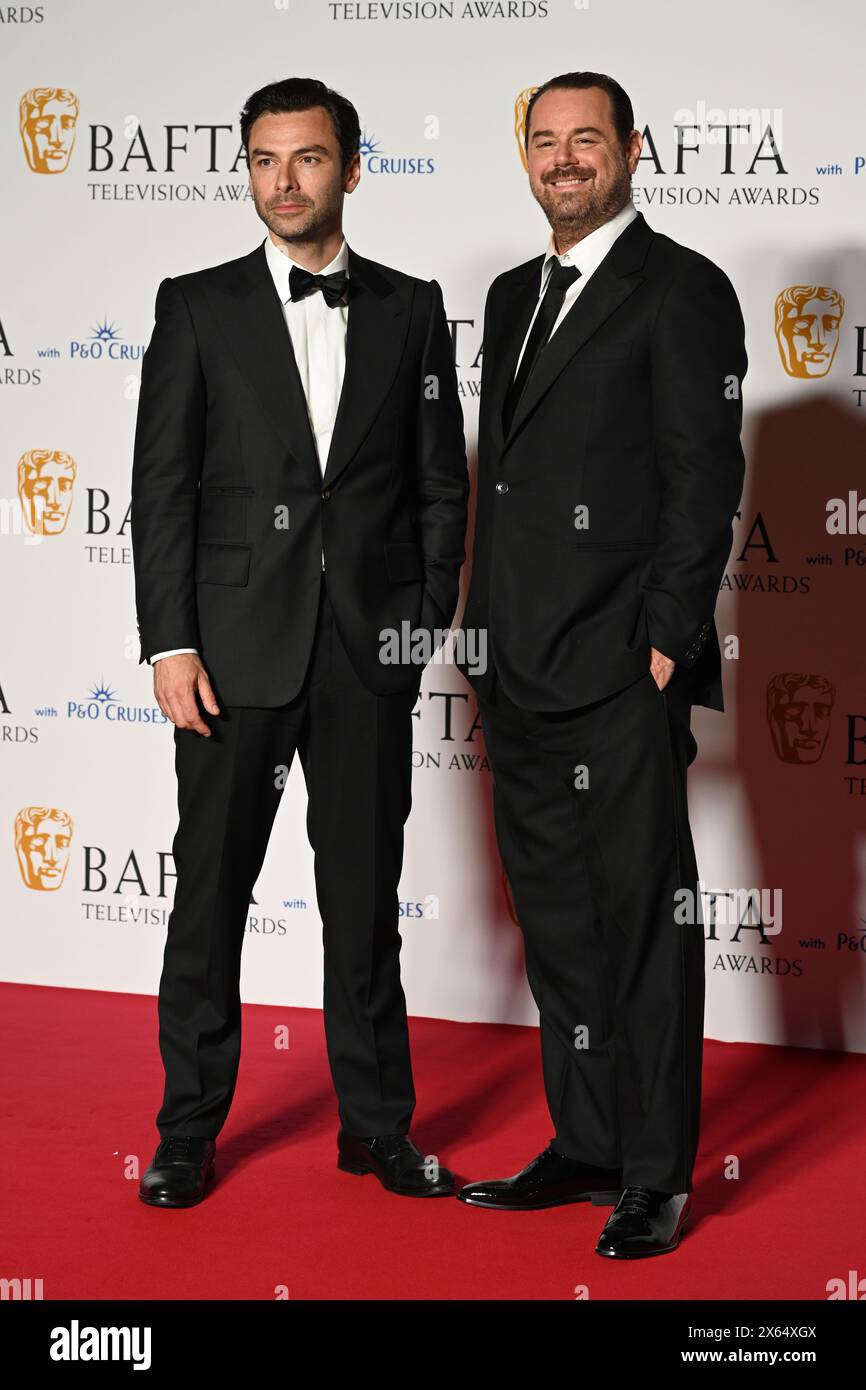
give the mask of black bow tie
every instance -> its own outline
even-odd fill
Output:
[[[348,282],[348,275],[345,270],[325,275],[315,274],[294,264],[290,270],[289,285],[292,302],[300,300],[320,289],[328,307],[336,307],[343,299]]]

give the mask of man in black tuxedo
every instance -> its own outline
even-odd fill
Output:
[[[159,991],[159,1035],[166,1089],[156,1123],[162,1138],[139,1190],[146,1203],[178,1207],[200,1202],[214,1165],[215,1142],[233,1098],[240,1054],[239,969],[247,910],[290,764],[297,749],[308,788],[308,818],[324,937],[324,1013],[329,1061],[339,1102],[338,1166],[354,1174],[374,1173],[388,1190],[415,1197],[453,1193],[453,1175],[419,1153],[407,1135],[415,1101],[400,971],[397,892],[410,797],[413,708],[421,679],[421,666],[389,660],[404,623],[429,646],[453,618],[464,551],[468,483],[463,426],[451,343],[440,287],[365,258],[346,245],[342,230],[342,202],[360,181],[360,125],[352,103],[314,79],[286,79],[255,92],[240,115],[251,193],[268,235],[249,255],[161,282],[154,331],[143,362],[132,479],[132,534],[141,659],[153,663],[155,699],[174,725],[179,817],[173,851],[178,875]]]
[[[686,806],[686,770],[697,750],[689,725],[692,704],[723,710],[720,651],[713,614],[743,483],[741,383],[747,366],[742,315],[730,281],[709,259],[652,230],[632,205],[630,187],[642,146],[627,93],[604,74],[576,73],[552,79],[532,96],[524,122],[530,187],[552,226],[547,252],[497,277],[488,294],[484,322],[477,508],[472,581],[462,626],[486,631],[491,660],[484,674],[465,673],[476,688],[493,776],[497,837],[525,942],[528,977],[540,1011],[544,1081],[555,1133],[549,1148],[513,1178],[470,1184],[457,1195],[473,1205],[522,1210],[582,1200],[615,1206],[595,1249],[625,1259],[674,1250],[687,1217],[698,1138],[704,994],[704,946],[697,871]]]

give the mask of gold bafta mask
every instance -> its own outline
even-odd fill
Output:
[[[18,463],[18,493],[24,519],[28,529],[33,535],[50,536],[61,533],[65,528],[71,506],[77,467],[72,457],[63,451],[33,449],[21,456]]]
[[[20,871],[25,886],[36,891],[54,891],[62,885],[69,860],[69,852],[73,829],[72,819],[65,810],[41,806],[28,806],[19,811],[15,823],[15,847]]]
[[[799,378],[826,377],[831,367],[838,343],[840,325],[845,306],[843,297],[833,288],[810,285],[787,286],[777,297],[775,307],[775,333],[783,366],[789,375]]]
[[[817,762],[823,754],[830,728],[830,723],[835,694],[834,686],[827,678],[819,675],[799,673],[781,673],[772,678],[767,689],[767,718],[775,751],[782,761],[797,764],[808,764]]]
[[[517,98],[514,109],[514,132],[522,164],[525,172],[528,172],[528,163],[524,140],[525,120],[529,102],[538,86],[533,86],[522,91]]]
[[[74,144],[79,108],[79,99],[70,89],[42,87],[30,89],[22,96],[19,103],[19,131],[27,162],[32,171],[43,174],[52,174],[66,171]]]

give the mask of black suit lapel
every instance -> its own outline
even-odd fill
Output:
[[[531,264],[535,267],[529,282],[521,284],[512,301],[511,313],[518,321],[516,331],[509,340],[508,360],[496,382],[493,405],[493,426],[504,449],[572,358],[621,304],[629,297],[643,280],[642,269],[653,233],[640,213],[620,235],[607,255],[594,272],[546,346],[517,405],[507,435],[502,428],[502,406],[508,382],[514,374],[517,354],[525,336],[538,290],[542,258]]]
[[[319,482],[321,475],[304,393],[283,312],[266,259],[263,243],[239,262],[239,272],[217,290],[209,287],[208,295],[213,299],[217,323],[225,328],[227,341],[240,369],[285,446],[301,468]]]
[[[491,324],[493,342],[483,348],[492,355],[492,362],[487,404],[482,398],[482,410],[486,410],[489,403],[489,424],[496,449],[500,452],[504,445],[503,422],[503,407],[508,387],[515,374],[519,352],[527,333],[538,298],[541,269],[544,257],[540,256],[526,267],[526,274],[510,283],[501,312],[501,333]]]
[[[227,340],[239,367],[288,451],[319,487],[323,480],[307,405],[289,333],[262,244],[242,260],[230,282],[207,291],[214,304],[216,320],[226,331]],[[358,256],[348,247],[350,290],[347,326],[346,369],[324,477],[329,484],[342,472],[371,426],[399,365],[408,324],[408,297],[381,274],[374,263]]]
[[[377,416],[401,361],[409,320],[409,296],[383,276],[375,263],[358,255],[348,247],[349,292],[345,374],[323,480],[330,486],[343,471],[362,442]]]

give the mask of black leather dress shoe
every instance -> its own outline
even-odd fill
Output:
[[[625,1188],[615,1209],[608,1219],[595,1248],[597,1253],[614,1258],[638,1258],[666,1253],[676,1249],[683,1229],[690,1217],[688,1194],[670,1194],[637,1186]]]
[[[534,1210],[588,1200],[597,1205],[612,1205],[616,1203],[622,1190],[620,1170],[597,1167],[559,1154],[549,1147],[517,1174],[509,1178],[467,1184],[457,1193],[458,1199],[468,1204],[502,1210]]]
[[[338,1166],[342,1171],[358,1175],[373,1173],[387,1190],[402,1195],[417,1197],[431,1197],[454,1195],[454,1176],[448,1169],[427,1161],[407,1135],[403,1134],[366,1138],[353,1135],[342,1129],[338,1135]]]
[[[215,1140],[190,1136],[171,1136],[160,1140],[152,1163],[141,1178],[139,1196],[143,1202],[160,1207],[179,1208],[194,1206],[204,1198],[206,1183],[214,1177]]]

